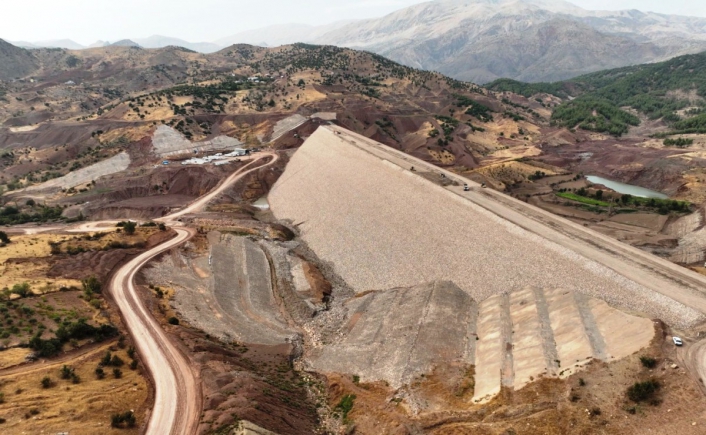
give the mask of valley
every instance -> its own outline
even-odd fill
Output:
[[[656,119],[619,99],[610,103],[641,120],[619,132],[582,121],[559,123],[556,114],[603,91],[596,76],[551,85],[498,82],[488,88],[397,64],[376,54],[337,47],[296,44],[272,49],[238,44],[206,55],[179,48],[100,47],[83,50],[32,49],[30,72],[5,76],[0,106],[1,230],[9,239],[0,246],[1,327],[0,374],[0,430],[31,432],[189,434],[429,433],[434,434],[639,434],[646,428],[699,434],[706,423],[702,381],[706,275],[704,131],[669,131],[672,125],[699,117],[700,102],[679,82],[671,94],[686,98],[664,110],[682,111],[678,122],[666,111]],[[636,384],[649,384],[645,398],[629,392]],[[76,391],[70,408],[92,410],[81,414],[66,408],[65,396]],[[118,356],[124,365],[101,360],[107,351]],[[683,349],[672,345],[673,334],[686,340]],[[100,394],[109,381],[114,398]]]

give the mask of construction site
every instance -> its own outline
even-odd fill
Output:
[[[274,349],[289,355],[302,373],[326,376],[333,415],[338,412],[335,404],[349,396],[359,397],[344,426],[364,433],[450,433],[524,433],[586,433],[609,423],[615,427],[602,433],[639,433],[640,424],[625,417],[624,388],[649,374],[639,368],[641,358],[658,358],[664,399],[670,403],[670,421],[686,433],[698,434],[706,423],[706,407],[688,407],[687,402],[701,395],[702,384],[695,377],[705,362],[700,347],[688,355],[671,344],[671,335],[698,337],[706,312],[706,278],[693,272],[378,143],[336,126],[319,127],[297,150],[289,152],[287,166],[266,197],[268,206],[255,213],[259,223],[228,219],[219,211],[183,217],[203,234],[177,252],[153,262],[144,272],[145,281],[172,289],[171,308],[186,324],[228,343]],[[579,396],[576,385],[611,376],[611,386],[593,386],[589,397]],[[610,418],[580,413],[580,406],[611,412]],[[659,419],[663,412],[642,410],[642,419]],[[262,420],[240,408],[238,414],[261,425]],[[493,420],[486,412],[504,414]],[[536,394],[539,402],[527,398]]]

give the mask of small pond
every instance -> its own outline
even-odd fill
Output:
[[[637,186],[611,180],[597,176],[587,176],[586,179],[591,183],[603,185],[621,194],[628,194],[637,197],[645,198],[668,199],[668,195]]]

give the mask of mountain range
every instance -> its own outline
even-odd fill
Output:
[[[681,55],[706,51],[706,18],[675,16],[635,10],[617,11],[589,11],[562,0],[436,0],[405,8],[381,18],[314,26],[301,24],[285,24],[241,32],[213,42],[193,43],[175,38],[155,35],[148,38],[133,38],[134,44],[146,48],[158,48],[173,45],[204,53],[212,53],[232,44],[241,43],[263,46],[277,46],[300,42],[324,45],[333,45],[370,51],[415,68],[438,71],[457,79],[484,84],[503,77],[530,82],[558,81],[601,70],[662,61]],[[56,47],[71,49],[88,48],[69,40],[35,42],[18,42],[14,44],[25,48]],[[100,42],[91,46],[108,45]]]

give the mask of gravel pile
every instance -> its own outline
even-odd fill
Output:
[[[295,154],[268,197],[275,218],[290,220],[297,226],[308,245],[322,260],[333,263],[336,272],[357,292],[414,286],[431,281],[452,281],[478,302],[494,295],[516,291],[527,287],[560,288],[579,291],[624,309],[646,313],[677,326],[689,326],[703,318],[699,312],[632,281],[608,268],[513,224],[407,170],[366,152],[357,137],[334,133],[331,128],[320,128]],[[356,146],[346,141],[357,140]]]

